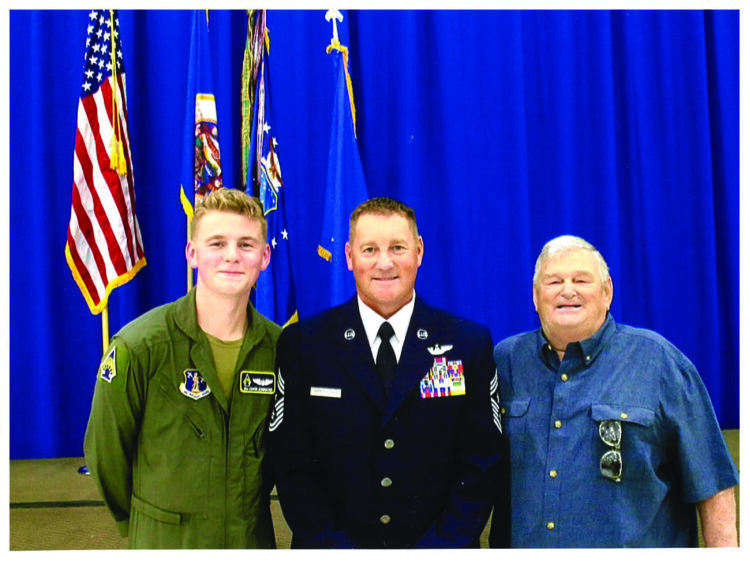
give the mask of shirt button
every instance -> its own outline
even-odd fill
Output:
[[[551,522],[551,521],[546,524],[546,528],[549,530],[554,530],[555,526],[554,522]]]
[[[562,426],[563,425],[561,421],[560,420],[556,420],[554,423],[555,428],[560,429]]]
[[[388,487],[392,485],[392,480],[388,477],[386,477],[381,480],[381,486],[384,487]]]
[[[628,414],[623,412],[623,413],[620,414],[621,419],[626,420],[624,419],[628,419]]]
[[[384,445],[386,449],[392,449],[395,445],[395,444],[394,440],[390,439],[386,439],[388,440],[385,440]]]
[[[567,382],[568,380],[568,376],[567,374],[563,374],[562,376],[561,374],[561,379],[563,382]]]
[[[549,472],[549,476],[552,478],[556,478],[558,476],[558,472],[554,469]]]
[[[380,522],[385,525],[385,524],[389,524],[391,520],[391,517],[388,515],[382,515],[380,518]]]

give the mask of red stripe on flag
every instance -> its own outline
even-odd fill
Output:
[[[110,159],[100,135],[94,135],[96,150],[95,156],[100,174],[104,177],[104,183],[93,174],[93,167],[84,167],[85,180],[92,200],[94,214],[99,227],[105,238],[109,252],[109,259],[118,275],[127,271],[127,267],[117,238],[113,230],[112,219],[107,214],[101,201],[100,192],[113,193],[112,189],[113,183],[119,188],[119,176],[110,167]],[[93,97],[88,97],[82,101],[87,116],[89,124],[96,124],[98,119],[97,110]],[[76,154],[79,155],[79,160],[83,163],[82,153],[86,153],[89,160],[93,155],[87,154],[88,149],[83,143],[80,147],[76,147]]]
[[[69,230],[67,237],[68,243],[68,253],[74,264],[74,271],[79,284],[83,284],[84,288],[81,289],[87,297],[87,301],[95,305],[100,303],[100,297],[95,284],[90,275],[89,269],[81,258],[75,241]]]
[[[132,173],[129,150],[126,133],[127,128],[120,119],[120,115],[112,116],[112,90],[110,81],[106,81],[101,87],[105,107],[110,124],[113,124],[113,131],[117,131],[117,122],[120,122],[121,139],[123,143],[123,150],[126,161],[127,175],[125,179],[121,178],[118,174],[113,171],[112,178],[107,180],[111,195],[117,207],[122,224],[125,228],[124,233],[126,237],[127,251],[129,257],[128,266],[132,266],[135,262],[135,255],[130,220],[128,212],[129,207],[125,200],[125,187],[127,187],[130,197],[132,197]],[[121,84],[118,80],[118,98],[123,106],[125,102]]]
[[[80,234],[85,239],[88,251],[76,247],[80,255],[92,259],[94,263],[92,266],[91,261],[86,261],[86,266],[88,270],[96,269],[101,280],[107,281],[107,272],[104,258],[94,236],[94,228],[88,215],[84,209],[80,197],[80,193],[78,187],[74,184],[72,194],[72,214],[75,216]]]

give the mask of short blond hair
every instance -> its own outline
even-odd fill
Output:
[[[196,205],[190,228],[190,239],[194,238],[198,225],[205,214],[211,211],[230,212],[239,214],[256,220],[260,223],[263,242],[267,237],[267,222],[259,199],[251,196],[240,190],[228,188],[224,188],[213,191]]]

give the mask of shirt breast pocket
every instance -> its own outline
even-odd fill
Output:
[[[621,455],[621,476],[623,481],[643,479],[647,474],[654,471],[658,465],[658,439],[655,432],[656,415],[654,410],[644,407],[621,404],[605,404],[592,404],[591,409],[593,440],[595,451],[599,457],[610,451],[619,451]]]
[[[501,401],[500,408],[503,430],[509,439],[511,447],[511,463],[512,467],[521,467],[527,464],[527,458],[530,454],[531,448],[528,444],[530,439],[527,436],[527,415],[529,410],[530,400],[519,400]]]

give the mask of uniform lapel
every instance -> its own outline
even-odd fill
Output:
[[[341,306],[341,312],[335,312],[332,325],[330,330],[333,335],[333,340],[336,346],[333,353],[340,358],[336,362],[353,382],[378,406],[382,408],[385,400],[376,371],[371,350],[358,308],[357,297]]]
[[[420,381],[430,369],[433,358],[427,349],[435,331],[435,326],[429,313],[429,309],[424,302],[417,299],[400,357],[395,377],[393,381],[383,416],[383,425],[387,422],[410,394],[417,393]]]

